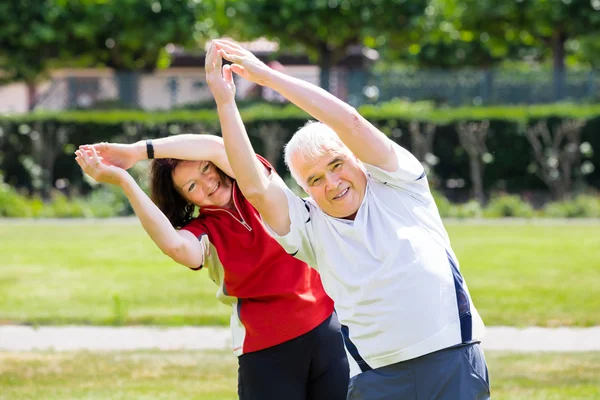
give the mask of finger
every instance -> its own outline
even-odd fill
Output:
[[[240,61],[240,57],[237,56],[229,53],[222,49],[219,50],[219,55],[223,58],[233,63],[236,63]]]
[[[91,149],[85,149],[85,151],[90,159],[92,159],[94,158]],[[102,154],[97,152],[97,158],[101,161],[105,160],[105,158],[101,155]]]
[[[222,57],[219,51],[216,55],[214,58],[214,66],[215,70],[220,72],[222,68]]]
[[[218,42],[216,43],[218,51],[219,50],[224,50],[230,54],[240,56],[244,54],[244,49],[240,47],[235,47],[227,43],[222,42]]]
[[[233,82],[233,77],[230,65],[225,65],[223,68],[223,76],[226,82],[232,84]]]
[[[237,42],[232,39],[224,38],[220,39],[217,39],[217,42],[226,44],[238,50],[239,51],[245,51],[245,49]]]
[[[214,57],[215,45],[213,42],[209,48],[209,49],[206,55],[205,62],[205,69],[207,72],[211,72],[214,68]]]
[[[77,150],[75,153],[80,160],[82,165],[82,168],[84,168],[88,166],[88,164],[87,160],[89,160],[89,158],[85,151],[81,150]]]
[[[83,161],[78,155],[75,159],[79,166],[83,169],[84,167]]]
[[[231,71],[232,71],[238,75],[242,76],[243,77],[245,73],[245,68],[237,64],[232,64],[231,67]]]
[[[86,151],[83,151],[79,150],[76,152],[82,160],[86,168],[89,168],[93,166],[93,163],[88,155]]]
[[[96,151],[100,151],[100,152],[109,150],[108,149],[108,143],[106,142],[100,142],[102,143],[97,143],[90,146],[89,145],[85,145],[88,147],[92,147],[96,149]]]
[[[95,165],[98,166],[101,164],[101,160],[98,155],[94,147],[91,148],[92,155],[92,159]]]

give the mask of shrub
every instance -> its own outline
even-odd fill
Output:
[[[600,198],[598,197],[587,195],[580,195],[574,199],[566,201],[549,203],[544,209],[544,215],[549,217],[558,218],[600,218]]]
[[[32,208],[29,200],[24,196],[18,193],[16,190],[6,183],[2,182],[2,178],[0,175],[0,217],[29,217],[33,216]]]
[[[519,196],[513,195],[503,195],[499,196],[493,197],[483,212],[484,217],[491,218],[511,217],[530,218],[534,216],[534,211],[532,206],[528,203],[522,200]]]

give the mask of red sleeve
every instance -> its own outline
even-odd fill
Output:
[[[256,154],[256,156],[261,163],[271,172],[276,172],[272,165],[262,156],[258,154]]]
[[[197,218],[192,220],[188,224],[181,228],[181,230],[186,230],[190,232],[195,235],[198,239],[199,238],[204,234],[208,234],[205,228],[202,223],[199,222]]]

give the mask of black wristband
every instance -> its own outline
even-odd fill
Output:
[[[152,142],[151,138],[150,140],[149,138],[146,142],[147,158],[150,159],[154,159],[154,150]]]

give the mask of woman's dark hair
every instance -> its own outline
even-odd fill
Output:
[[[196,206],[190,203],[182,197],[180,193],[176,190],[172,175],[173,171],[182,160],[180,159],[152,159],[150,171],[150,183],[151,199],[164,214],[176,229],[182,228],[193,219]],[[215,166],[222,182],[230,182],[231,178]]]

